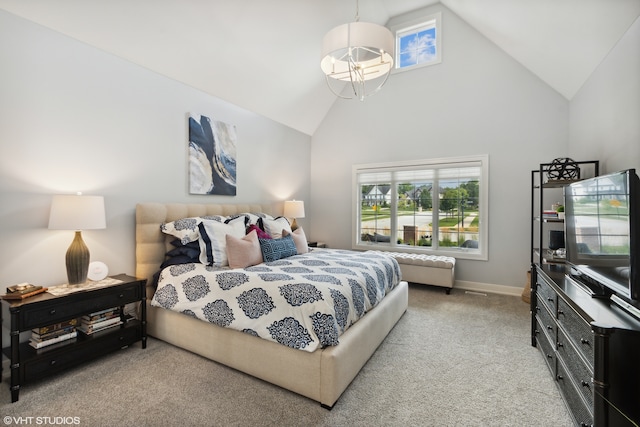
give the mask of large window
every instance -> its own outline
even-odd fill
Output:
[[[392,31],[395,33],[396,41],[396,53],[395,66],[396,70],[404,70],[439,63],[441,62],[441,47],[440,12],[420,19],[392,27]]]
[[[353,240],[353,249],[371,249],[446,254],[462,258],[487,259],[488,156],[472,156],[474,157],[453,158],[377,164],[357,165],[353,166],[355,234]]]

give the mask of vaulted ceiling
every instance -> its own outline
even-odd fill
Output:
[[[312,135],[336,99],[326,87],[319,65],[320,48],[323,36],[333,27],[354,20],[357,0],[93,0],[0,0],[0,8],[213,95],[307,134]],[[573,97],[597,66],[640,14],[640,0],[439,0],[447,7],[569,100]],[[361,0],[359,6],[360,21],[384,24],[392,17],[435,4],[438,0]]]

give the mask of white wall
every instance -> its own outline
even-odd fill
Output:
[[[590,77],[570,103],[570,134],[569,153],[572,158],[587,157],[600,160],[601,173],[608,173],[630,168],[636,168],[640,174],[640,19],[639,17]]]
[[[73,232],[47,230],[51,194],[81,192],[105,196],[107,229],[84,231],[83,236],[91,252],[91,259],[104,261],[113,273],[135,274],[134,211],[136,203],[144,201],[210,203],[273,203],[277,210],[287,198],[309,200],[310,137],[187,86],[13,15],[0,11],[0,229],[1,246],[0,290],[9,285],[26,281],[47,286],[64,282],[66,278],[64,255],[73,237]],[[187,143],[187,118],[189,111],[237,125],[237,197],[188,195]],[[194,68],[199,64],[183,64]]]
[[[530,260],[530,171],[541,163],[565,156],[568,139],[568,101],[442,5],[437,5],[429,10],[442,12],[443,59],[441,64],[417,70],[393,74],[381,92],[363,101],[338,100],[312,139],[311,166],[311,232],[315,238],[327,242],[331,247],[350,248],[353,229],[351,222],[351,168],[353,164],[400,160],[436,158],[475,154],[488,154],[490,159],[489,242],[489,262],[461,260],[456,264],[457,280],[523,288]]]

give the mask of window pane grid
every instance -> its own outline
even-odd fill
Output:
[[[396,69],[407,69],[413,67],[439,63],[440,61],[440,43],[439,36],[440,14],[436,14],[428,16],[423,20],[407,26],[394,28],[396,36]]]
[[[427,251],[462,251],[480,254],[482,237],[481,228],[481,192],[484,166],[482,161],[457,161],[449,158],[446,162],[418,165],[406,165],[354,168],[355,180],[358,184],[359,202],[356,244],[377,245]],[[375,182],[377,178],[386,178],[381,181]]]

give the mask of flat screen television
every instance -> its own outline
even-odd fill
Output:
[[[583,180],[564,187],[565,211],[565,230],[566,258],[571,268],[571,274],[583,283],[590,287],[596,296],[608,297],[613,294],[637,305],[640,300],[640,182],[634,168],[618,172]]]

